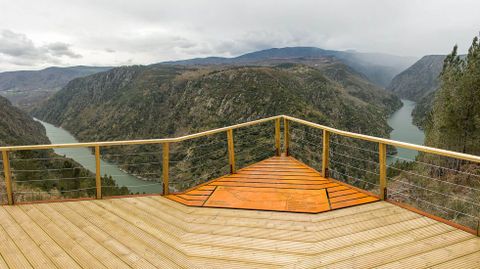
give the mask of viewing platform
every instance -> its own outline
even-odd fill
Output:
[[[454,174],[438,173],[441,165],[433,164],[435,169],[423,174],[415,165],[431,165],[423,160],[412,160],[407,163],[387,164],[387,145],[406,148],[466,162],[480,163],[480,157],[343,131],[286,116],[278,116],[176,138],[67,144],[1,147],[3,172],[0,181],[5,182],[4,204],[0,206],[0,268],[293,268],[480,268],[480,242],[477,203],[468,196],[477,191],[475,185],[463,185],[441,178]],[[27,173],[39,173],[41,166],[16,165],[20,151],[37,151],[68,147],[92,149],[96,162],[96,172],[73,177],[54,179],[51,174],[28,181]],[[142,175],[161,175],[147,186],[163,185],[163,193],[113,195],[105,191],[118,186],[107,186],[101,170],[102,149],[142,145],[142,151],[123,154],[132,175],[141,173],[139,166],[149,165]],[[21,200],[29,184],[50,183],[65,180],[74,186],[67,190],[43,191],[30,200]],[[252,138],[264,135],[270,136],[274,148],[265,158],[256,156],[261,150],[252,151]],[[272,127],[273,134],[256,130],[249,136],[240,130],[261,124]],[[215,140],[175,148],[179,143],[220,134]],[[455,170],[458,174],[468,176],[470,181],[480,177],[472,172]],[[72,183],[85,178],[84,184],[93,184],[90,188]],[[441,189],[430,182],[449,185],[451,189]],[[338,138],[358,139],[361,143],[352,143]],[[156,147],[144,152],[148,145],[160,146],[161,152]],[[48,172],[72,168],[46,168]],[[208,172],[196,162],[208,165]],[[79,193],[77,197],[67,196],[74,191]],[[104,155],[111,158],[115,154],[108,152]],[[242,152],[249,153],[239,161]],[[220,152],[212,145],[220,145]],[[112,161],[102,165],[113,165]],[[194,154],[201,147],[200,154]],[[455,207],[449,205],[455,200]]]
[[[242,169],[233,174],[216,179],[196,187],[181,194],[166,196],[171,199],[186,205],[195,206],[246,209],[267,210],[289,212],[318,213],[336,209],[378,201],[378,198],[359,189],[332,179],[323,178],[320,173],[295,159],[291,157],[272,157]]]

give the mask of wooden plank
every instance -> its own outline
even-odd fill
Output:
[[[244,187],[267,188],[291,189],[322,189],[326,188],[335,187],[339,185],[335,183],[330,183],[314,185],[308,184],[310,185],[290,184],[279,184],[259,183],[237,182],[213,182],[209,185],[216,186],[227,186]]]
[[[435,265],[430,268],[434,269],[450,269],[454,268],[471,269],[476,269],[480,268],[480,252],[476,251],[478,252],[471,253],[439,264]]]
[[[438,240],[443,238],[450,233],[454,232],[454,228],[437,223],[436,224],[395,232],[373,240],[369,240],[355,244],[346,245],[342,247],[332,250],[326,253],[322,252],[289,266],[286,268],[346,268],[365,268],[363,262],[369,255],[394,247],[403,246],[407,249],[410,245],[420,241],[436,243]]]
[[[278,175],[258,175],[240,174],[236,174],[226,177],[222,177],[225,178],[256,178],[275,179],[292,179],[311,180],[329,180],[319,176],[298,176],[292,175],[294,176]]]
[[[177,202],[181,203],[185,205],[192,206],[203,206],[204,202],[205,201],[199,201],[187,200],[179,196],[175,195],[168,195],[167,198]]]
[[[107,249],[101,244],[100,244],[93,239],[86,233],[73,224],[62,215],[52,208],[52,204],[39,204],[34,206],[53,223],[63,230],[65,233],[73,239],[75,243],[82,247],[86,250],[99,261],[103,263],[107,268],[118,268],[127,267],[128,265]]]
[[[362,198],[353,200],[349,200],[344,202],[340,202],[332,203],[332,207],[333,209],[337,209],[351,206],[358,205],[366,203],[375,202],[379,200],[378,198],[374,197],[364,197],[366,198]]]
[[[148,235],[136,228],[131,224],[124,220],[98,207],[91,203],[80,202],[76,203],[65,203],[71,210],[75,210],[87,218],[98,228],[105,227],[103,230],[121,242],[135,249],[136,253],[140,255],[153,265],[160,268],[178,268],[181,267],[170,260],[164,252],[169,250],[160,246],[163,243],[152,240],[152,235]]]
[[[181,194],[176,196],[178,197],[188,201],[205,201],[207,200],[209,196],[197,195]]]
[[[450,232],[440,234],[440,235],[423,239],[414,236],[414,240],[406,244],[397,244],[390,247],[367,253],[366,255],[356,255],[334,264],[329,265],[329,268],[352,268],[352,265],[359,269],[375,268],[406,257],[418,255],[433,249],[440,249],[446,246],[460,242],[465,241],[468,234],[462,231],[452,229]],[[402,267],[405,268],[416,268],[412,266]],[[435,226],[426,226],[431,229]],[[441,226],[446,227],[446,225],[440,224]],[[434,227],[438,227],[439,223]]]
[[[9,267],[4,259],[1,254],[1,250],[0,252],[0,268],[4,268],[8,269]]]
[[[347,195],[351,194],[358,193],[358,191],[351,189],[349,189],[345,187],[345,189],[344,190],[336,191],[331,191],[335,188],[330,188],[326,190],[329,192],[329,197],[332,198],[340,196]]]
[[[21,209],[19,205],[14,207],[5,207],[5,209],[13,218],[24,230],[30,237],[41,249],[51,260],[57,267],[62,268],[81,268],[75,260],[71,257],[46,233],[31,219]]]
[[[96,226],[88,220],[87,216],[78,211],[72,210],[61,203],[52,204],[57,211],[76,226],[90,235],[94,240],[108,249],[132,268],[148,268],[153,269],[157,267],[147,261],[142,255],[144,252],[144,246],[140,244],[137,244],[137,241],[133,240],[122,243],[115,238],[117,235],[112,236]],[[101,228],[106,229],[115,233],[118,229],[114,226],[104,227]]]
[[[65,232],[52,222],[36,208],[32,205],[27,206],[22,206],[22,208],[27,215],[31,217],[34,222],[38,224],[47,234],[83,268],[108,268],[104,265],[86,250],[86,249],[75,243],[74,239],[67,235]]]
[[[187,192],[189,195],[198,195],[207,196],[211,194],[213,190],[195,190]],[[214,186],[209,186],[212,187],[214,190],[215,186]]]
[[[255,188],[244,188],[220,186],[215,191],[205,203],[204,206],[216,207],[239,208],[249,209],[252,208],[267,210],[298,212],[321,212],[329,210],[328,202],[325,189],[317,190],[280,189],[276,188],[263,189]]]
[[[369,196],[363,193],[357,192],[355,193],[341,196],[333,197],[335,198],[330,198],[330,201],[333,205],[335,203],[344,202],[352,200],[356,200],[367,197]]]
[[[406,267],[415,268],[425,268],[431,266],[460,257],[464,255],[480,251],[480,240],[476,237],[468,233],[468,240],[466,240],[440,248],[435,249],[418,255],[414,255],[400,260],[377,267],[378,268],[408,268]]]
[[[223,178],[216,181],[217,183],[220,182],[235,182],[256,183],[267,183],[282,184],[303,185],[318,185],[331,183],[331,181],[325,180],[300,180],[278,179],[265,179],[259,178],[261,179],[251,178]]]
[[[179,237],[170,231],[165,232],[163,224],[162,226],[156,221],[152,221],[152,216],[143,213],[136,208],[128,205],[119,203],[114,200],[109,201],[84,203],[86,207],[102,215],[109,220],[120,224],[131,233],[135,234],[136,237],[140,238],[158,252],[162,254],[178,267],[194,268],[198,267],[189,262],[187,256],[182,252],[182,248],[178,243]]]
[[[15,243],[12,239],[2,227],[0,227],[0,255],[10,268],[33,268],[25,257],[18,248]]]
[[[8,213],[2,208],[0,208],[0,227],[4,228],[6,234],[15,239],[16,245],[21,246],[20,251],[34,268],[52,268],[56,267],[24,230],[20,227]],[[0,249],[0,253],[2,252]]]
[[[214,186],[210,186],[206,185],[208,186],[204,186],[197,188],[197,190],[202,191],[212,191],[216,188]]]
[[[262,175],[266,175],[264,174],[271,175],[290,175],[309,176],[317,176],[319,175],[315,172],[299,172],[279,171],[265,171],[258,170],[254,171],[239,171],[239,174],[243,174]]]

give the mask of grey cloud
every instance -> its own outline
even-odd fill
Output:
[[[44,46],[47,52],[54,56],[60,57],[62,56],[66,56],[72,58],[81,58],[82,56],[76,53],[71,50],[71,45],[65,43],[59,42],[54,42],[56,43],[51,43]]]
[[[10,30],[0,30],[0,59],[11,64],[24,66],[40,64],[60,64],[62,57],[78,59],[82,57],[81,55],[74,52],[70,47],[70,45],[62,42],[57,42],[51,43],[41,46],[36,46],[33,41],[24,34],[14,32]]]
[[[16,31],[0,31],[0,66],[12,66],[3,62],[18,62],[24,64],[31,60],[33,67],[43,63],[57,61],[79,64],[95,64],[108,65],[130,61],[134,64],[147,64],[160,61],[211,56],[234,56],[260,49],[290,46],[312,46],[337,50],[354,49],[361,52],[377,52],[420,57],[426,54],[447,54],[456,42],[462,53],[466,51],[474,35],[478,33],[480,22],[478,14],[480,1],[476,0],[367,0],[228,0],[210,0],[206,1],[190,0],[139,0],[135,1],[119,0],[74,0],[16,1],[0,0],[2,11],[0,26]],[[53,42],[67,40],[69,44]]]

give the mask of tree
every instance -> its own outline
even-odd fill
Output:
[[[440,74],[441,86],[435,97],[432,113],[428,117],[426,129],[426,145],[472,154],[480,154],[480,143],[478,143],[480,136],[480,47],[478,37],[475,37],[466,57],[459,56],[457,52],[458,48],[454,46],[452,53],[446,57],[441,75]]]

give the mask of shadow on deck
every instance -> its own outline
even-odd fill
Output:
[[[310,213],[317,213],[378,201],[379,199],[361,190],[338,181],[322,177],[320,173],[292,157],[272,157],[244,168],[231,175],[220,177],[179,194],[173,194],[166,197],[189,206],[230,208]]]

